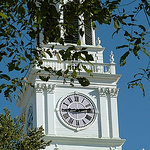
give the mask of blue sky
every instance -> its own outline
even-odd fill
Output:
[[[109,60],[110,51],[113,51],[115,56],[114,55],[116,66],[117,74],[121,74],[122,76],[118,83],[119,92],[118,99],[118,108],[120,133],[120,137],[124,139],[126,139],[126,141],[123,147],[123,150],[140,150],[145,147],[145,150],[149,150],[150,148],[150,96],[150,92],[149,83],[145,83],[146,95],[147,96],[143,97],[141,89],[137,88],[132,89],[128,89],[127,84],[130,81],[134,79],[133,77],[136,73],[140,72],[140,68],[144,67],[148,64],[148,59],[144,59],[146,58],[141,52],[141,59],[139,60],[134,56],[132,54],[128,57],[126,66],[120,67],[119,65],[119,61],[120,57],[124,54],[125,50],[116,50],[116,46],[118,46],[125,42],[121,36],[119,35],[115,36],[112,40],[111,34],[114,30],[108,26],[98,26],[98,28],[96,31],[96,37],[99,36],[101,40],[101,44],[104,48],[105,46],[104,57],[104,62],[108,64]],[[15,106],[15,101],[12,103],[3,99],[2,97],[0,108],[0,114],[5,106],[7,106],[11,111],[13,118],[17,115],[19,115],[20,109]],[[144,19],[143,13],[138,16],[141,18],[140,20]],[[126,1],[126,3],[131,1],[128,0]],[[129,8],[130,10],[133,6],[133,5]],[[145,24],[146,26],[146,21]]]
[[[139,59],[138,59],[132,54],[127,58],[127,62],[125,66],[121,67],[120,68],[119,61],[120,57],[129,49],[115,49],[117,48],[115,47],[127,42],[123,39],[123,37],[119,35],[115,35],[112,39],[111,34],[115,31],[112,28],[106,25],[107,26],[99,26],[96,33],[96,36],[99,36],[101,40],[101,44],[104,48],[105,46],[104,57],[104,61],[105,63],[109,62],[109,59],[110,51],[113,51],[116,65],[117,74],[121,74],[122,76],[118,83],[119,92],[118,97],[119,122],[120,132],[120,137],[127,140],[123,146],[123,150],[141,150],[143,147],[146,150],[150,149],[150,110],[150,83],[148,82],[144,82],[144,87],[146,91],[146,95],[147,96],[143,97],[142,90],[138,87],[133,88],[135,89],[128,89],[127,83],[130,81],[134,80],[134,75],[139,72],[140,72],[140,68],[146,68],[147,65],[149,61],[148,57],[146,57],[141,51],[140,54],[141,58]],[[139,18],[140,22],[137,23],[143,23],[144,21],[144,25],[149,29],[146,19],[143,13],[141,12],[137,17]],[[132,10],[133,5],[128,8]],[[128,0],[124,3],[132,2]],[[149,49],[148,47],[147,52]]]
[[[150,148],[150,141],[149,143],[150,135],[150,94],[149,83],[145,83],[146,95],[147,96],[143,97],[142,91],[140,88],[128,89],[127,83],[135,78],[132,77],[137,73],[140,72],[140,68],[141,68],[147,65],[148,61],[142,59],[142,57],[139,61],[136,57],[131,54],[127,60],[127,64],[125,66],[121,67],[120,68],[119,62],[120,56],[125,53],[124,52],[123,50],[116,50],[115,47],[119,44],[120,36],[116,38],[112,39],[110,35],[111,32],[114,32],[108,27],[107,29],[99,26],[99,30],[96,35],[100,37],[101,41],[101,45],[105,47],[104,56],[104,61],[105,63],[109,62],[109,59],[110,51],[113,51],[116,65],[116,69],[117,73],[122,75],[118,83],[119,92],[118,97],[118,108],[119,118],[120,136],[121,138],[126,139],[126,141],[123,147],[123,150],[142,150],[140,149],[144,148],[147,150]]]

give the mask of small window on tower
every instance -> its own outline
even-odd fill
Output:
[[[93,44],[92,39],[92,31],[91,24],[91,20],[88,16],[87,18],[84,14],[84,22],[85,26],[84,24],[85,28],[85,44],[88,45],[92,45]]]
[[[72,7],[71,3],[72,2],[68,3],[64,6],[64,24],[65,22],[64,31],[65,31],[64,34],[64,39],[66,43],[72,43],[76,44],[79,39],[78,27],[79,25],[78,21],[78,17],[75,12],[75,8],[73,7]]]

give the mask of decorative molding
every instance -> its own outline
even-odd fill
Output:
[[[35,89],[36,93],[42,93],[44,88],[44,85],[40,83],[36,83],[35,85]]]
[[[101,97],[105,97],[109,92],[109,88],[98,88],[99,94]]]
[[[110,96],[111,97],[117,97],[118,95],[118,93],[119,89],[117,88],[107,88],[101,87],[103,88],[98,88],[99,94],[101,97],[105,97],[108,93]]]
[[[56,84],[46,84],[47,93],[52,94],[53,94],[55,90]]]
[[[36,83],[35,85],[35,89],[37,93],[42,93],[44,89],[46,89],[48,93],[54,93],[54,92],[56,85],[57,84],[52,84],[40,83]]]
[[[117,97],[118,95],[118,93],[119,89],[117,88],[111,88],[109,89],[110,97]]]

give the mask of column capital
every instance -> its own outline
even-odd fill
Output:
[[[54,93],[56,86],[56,84],[46,84],[47,93],[52,94]]]
[[[105,97],[109,91],[109,88],[107,88],[101,87],[103,88],[98,88],[99,95],[102,97]]]
[[[46,89],[48,93],[54,93],[54,92],[56,85],[54,84],[38,83],[35,84],[35,89],[37,93],[42,93],[44,89]]]
[[[35,83],[35,87],[34,85],[36,93],[42,93],[44,88],[45,88],[45,85],[41,83]]]
[[[113,88],[103,87],[99,87],[98,90],[100,96],[103,97],[104,97],[108,94],[110,94],[110,97],[117,97],[118,95],[118,93],[119,89],[117,88]]]
[[[110,97],[117,97],[118,95],[119,88],[111,88],[109,89]]]

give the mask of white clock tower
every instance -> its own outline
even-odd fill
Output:
[[[32,127],[36,127],[43,126],[46,135],[45,140],[52,140],[52,144],[45,149],[50,150],[78,150],[76,149],[85,150],[122,150],[122,146],[125,141],[119,137],[118,115],[117,104],[117,98],[118,92],[117,83],[120,77],[121,76],[116,74],[113,54],[111,51],[110,59],[110,63],[103,63],[103,54],[104,48],[100,44],[99,37],[95,44],[95,32],[92,28],[82,27],[84,29],[85,33],[83,37],[78,36],[73,40],[80,39],[81,43],[81,47],[79,48],[85,47],[88,52],[94,56],[94,60],[91,65],[85,62],[82,62],[86,68],[93,70],[93,76],[91,76],[83,70],[81,70],[79,76],[88,78],[90,81],[90,85],[86,87],[82,87],[78,82],[75,82],[73,87],[68,84],[63,84],[63,79],[59,78],[51,77],[49,81],[45,82],[39,79],[39,74],[35,73],[40,69],[37,65],[29,70],[28,82],[32,83],[34,86],[34,88],[30,87],[24,87],[24,91],[21,95],[21,99],[17,101],[17,106],[21,108],[21,113],[26,112],[26,125],[25,132]],[[51,58],[47,56],[47,58],[43,60],[43,66],[50,67],[57,70],[65,70],[72,62],[67,61],[63,61],[59,64],[56,57]],[[41,46],[45,49],[50,49],[54,44],[54,49],[57,51],[64,49],[64,50],[74,43],[74,41],[70,41],[68,37],[63,37],[66,38],[66,42],[63,46],[57,43],[51,43],[44,45],[41,41]],[[40,75],[46,75],[47,72],[41,71]],[[80,62],[80,60],[75,60],[74,63],[76,64]],[[40,39],[42,42],[42,35],[40,35]]]

